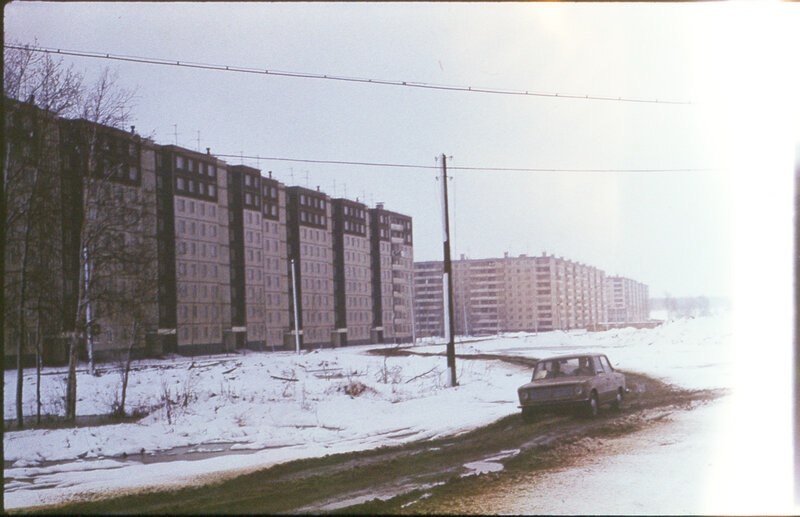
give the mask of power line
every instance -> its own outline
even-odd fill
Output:
[[[524,168],[488,167],[448,166],[448,170],[507,172],[550,172],[573,173],[684,173],[709,172],[717,170],[712,168],[666,168],[654,169],[646,168],[632,169],[610,168],[577,169],[563,168]],[[322,164],[362,166],[389,168],[438,169],[440,167],[427,165],[355,161],[310,159],[306,159],[279,157],[271,157],[258,155],[226,154],[214,154],[221,158],[234,158],[254,160],[277,161]]]
[[[146,64],[150,64],[219,71],[302,78],[385,85],[437,90],[490,94],[587,100],[674,105],[692,105],[692,101],[682,101],[589,95],[550,93],[525,90],[449,85],[409,81],[364,78],[302,72],[203,63],[147,57],[120,55],[100,52],[14,45],[9,44],[4,47],[15,49],[52,54],[112,60]]]

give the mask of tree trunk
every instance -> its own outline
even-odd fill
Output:
[[[74,423],[76,418],[77,384],[76,380],[78,356],[78,348],[79,342],[77,333],[73,333],[70,339],[69,356],[69,362],[66,401],[66,421]]]
[[[37,410],[36,419],[37,425],[41,424],[41,409],[42,405],[41,400],[41,385],[42,363],[42,359],[41,340],[37,346],[36,359],[36,402]]]
[[[22,255],[20,295],[18,310],[19,310],[19,335],[17,343],[17,373],[16,396],[16,406],[17,428],[24,428],[23,403],[23,376],[24,372],[23,365],[23,354],[25,349],[26,327],[26,297],[28,256],[28,252],[32,223],[29,218],[26,224]],[[29,217],[33,194],[28,203]],[[34,187],[36,180],[34,175]]]
[[[138,323],[134,321],[132,334],[130,343],[127,350],[127,355],[125,359],[125,363],[123,369],[122,379],[121,398],[120,407],[119,409],[121,418],[125,416],[126,412],[125,408],[128,382],[132,361],[132,351],[136,342],[136,338],[138,334]]]

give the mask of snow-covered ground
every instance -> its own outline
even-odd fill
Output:
[[[449,374],[444,357],[383,357],[367,354],[368,346],[315,351],[298,355],[289,352],[240,354],[137,362],[128,389],[127,409],[158,408],[137,423],[68,429],[13,431],[4,434],[5,473],[4,504],[6,509],[44,504],[88,494],[156,486],[173,485],[260,468],[289,460],[357,450],[462,432],[516,412],[516,388],[529,379],[530,371],[494,360],[457,360],[458,387],[447,388]],[[646,373],[687,388],[732,388],[738,366],[728,316],[673,321],[655,329],[621,329],[598,333],[560,332],[509,335],[457,345],[459,354],[486,353],[538,357],[576,350],[604,351],[619,368]],[[725,477],[724,490],[710,489],[702,506],[687,506],[687,512],[753,513],[791,513],[791,463],[761,458],[757,465],[777,468],[752,474],[756,492],[726,490],[750,483],[745,461],[757,458],[741,439],[731,438],[743,415],[734,394],[692,415],[664,424],[663,439],[675,444],[685,443],[686,454],[709,453],[710,471],[695,468],[704,461],[668,462],[675,478],[694,479],[711,476],[710,487]],[[80,415],[108,414],[120,385],[119,372],[109,371],[97,378],[81,372],[78,379]],[[176,448],[194,451],[228,448],[249,453],[164,462],[139,461],[158,451],[167,452]],[[64,369],[46,369],[44,379],[45,409],[57,410],[64,391]],[[13,419],[16,372],[5,371],[4,417]],[[25,371],[25,412],[34,414],[34,371]],[[660,512],[639,499],[627,513]],[[444,345],[416,345],[416,351],[444,351]],[[623,456],[607,468],[627,469]],[[764,495],[771,497],[769,507],[758,506]]]

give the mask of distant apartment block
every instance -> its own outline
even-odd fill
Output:
[[[606,277],[606,292],[608,307],[608,324],[641,323],[649,321],[649,299],[648,286],[628,278],[617,276]]]
[[[506,265],[502,260],[494,259],[467,260],[462,254],[461,260],[453,261],[454,307],[455,327],[457,333],[477,335],[484,334],[492,334],[502,331],[507,324],[506,299]]]
[[[558,330],[605,328],[611,320],[610,294],[612,288],[603,271],[594,267],[551,255],[510,257],[507,253],[503,258],[469,259],[462,255],[460,260],[453,261],[454,281],[454,315],[457,334],[479,335],[521,331],[533,332]],[[415,263],[415,300],[417,329],[420,335],[443,335],[442,261]],[[638,322],[647,320],[641,307],[647,303],[647,288],[642,284],[634,283],[617,289],[621,296],[616,303],[624,305],[626,311],[613,314],[623,322]]]
[[[417,337],[443,336],[444,323],[443,302],[443,263],[440,261],[414,262],[414,317]]]

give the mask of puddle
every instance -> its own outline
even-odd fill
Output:
[[[505,450],[496,455],[475,462],[471,462],[464,464],[464,467],[470,471],[461,474],[461,477],[465,477],[469,476],[502,471],[505,467],[498,461],[515,456],[520,453],[520,449],[515,449],[511,450]]]
[[[74,422],[67,422],[63,416],[59,415],[42,415],[40,423],[36,423],[36,416],[25,416],[23,420],[24,425],[24,429],[19,429],[15,419],[4,419],[3,426],[3,433],[36,429],[51,429],[92,427],[136,422],[144,416],[142,415],[121,417],[114,417],[107,414],[100,415],[77,415]]]
[[[376,499],[384,501],[391,499],[399,495],[415,490],[429,490],[437,486],[444,484],[444,482],[433,483],[406,485],[377,492],[371,491],[369,493],[357,495],[344,499],[326,503],[320,506],[302,508],[292,513],[309,513],[330,512],[343,509],[352,506],[365,503]]]

